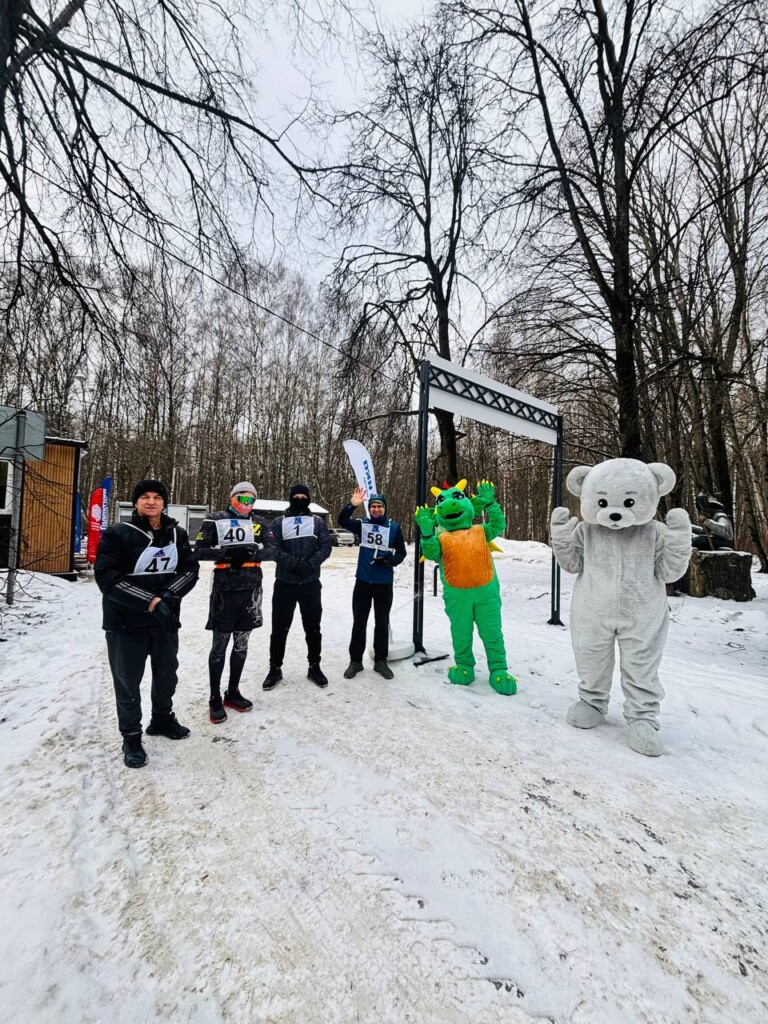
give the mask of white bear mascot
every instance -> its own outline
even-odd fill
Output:
[[[652,757],[662,753],[658,734],[660,702],[665,694],[657,674],[668,634],[668,608],[665,584],[679,579],[686,570],[691,554],[691,531],[688,513],[679,507],[668,511],[665,525],[654,519],[660,497],[672,491],[676,477],[671,468],[661,463],[646,464],[634,459],[618,458],[592,467],[578,466],[568,474],[567,489],[581,498],[582,523],[564,507],[554,509],[551,518],[551,546],[562,570],[578,575],[574,586],[570,620],[572,641],[579,678],[579,700],[568,710],[567,721],[576,728],[593,728],[603,722],[608,707],[615,657],[615,642],[619,642],[621,682],[624,698],[624,714],[629,726],[628,744],[634,751]]]

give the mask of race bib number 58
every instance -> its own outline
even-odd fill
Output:
[[[383,551],[388,549],[390,527],[375,524],[361,523],[361,546],[372,548],[376,550]]]

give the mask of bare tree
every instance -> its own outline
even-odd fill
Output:
[[[490,236],[495,178],[494,159],[506,144],[510,128],[489,105],[488,84],[467,53],[456,45],[456,28],[438,22],[415,26],[403,40],[377,34],[368,42],[366,66],[372,96],[364,107],[336,118],[349,132],[348,164],[333,179],[332,195],[339,209],[336,225],[339,233],[352,234],[336,263],[334,285],[350,319],[349,366],[362,359],[382,366],[405,359],[410,372],[429,351],[462,362],[472,345],[461,324],[462,297],[483,318],[488,291],[489,256],[485,247]],[[458,474],[454,414],[436,410],[441,440],[440,472],[455,480]]]
[[[174,255],[198,264],[216,260],[229,264],[240,257],[245,240],[234,236],[228,205],[239,194],[256,207],[265,202],[268,177],[277,164],[305,181],[305,170],[286,147],[256,121],[253,85],[238,27],[245,13],[236,2],[181,0],[66,0],[55,15],[27,0],[9,0],[0,6],[0,221],[3,231],[3,264],[15,268],[15,284],[2,298],[6,313],[17,302],[30,274],[52,271],[89,318],[116,343],[120,313],[83,272],[89,264],[128,276],[134,266]],[[292,0],[290,8],[299,17],[305,4]]]
[[[677,8],[658,0],[568,0],[535,12],[525,0],[491,0],[486,4],[457,0],[446,5],[448,11],[473,25],[472,46],[490,48],[498,79],[510,101],[527,114],[531,157],[520,166],[523,197],[538,209],[544,222],[568,226],[567,250],[576,250],[605,310],[609,324],[622,454],[639,458],[643,453],[637,365],[638,337],[637,282],[632,263],[633,195],[640,171],[651,155],[693,112],[685,102],[697,80],[719,63],[728,63],[735,71],[713,94],[700,98],[699,111],[714,108],[741,80],[759,74],[763,56],[745,31],[740,31],[741,60],[735,63],[733,49],[723,46],[740,22],[752,22],[757,5],[749,0],[724,0],[692,20],[679,18]]]

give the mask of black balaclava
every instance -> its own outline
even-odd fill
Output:
[[[288,514],[295,516],[299,516],[308,515],[311,497],[310,488],[302,484],[294,484],[289,491],[289,499]],[[305,499],[297,499],[296,495],[306,495]]]

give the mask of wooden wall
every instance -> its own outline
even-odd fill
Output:
[[[41,461],[27,461],[25,465],[22,503],[20,567],[31,571],[54,573],[71,572],[73,565],[73,502],[77,479],[79,448],[75,446],[47,442],[45,446],[45,458]]]

